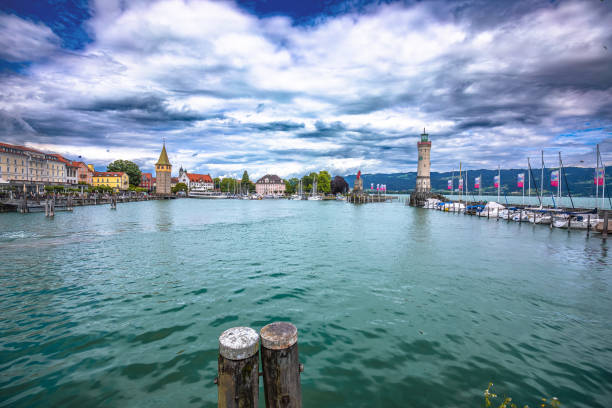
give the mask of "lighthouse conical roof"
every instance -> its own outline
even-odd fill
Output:
[[[169,161],[165,146],[165,144],[164,144],[160,155],[156,165],[171,165],[171,163]]]

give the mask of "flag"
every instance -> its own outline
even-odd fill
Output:
[[[374,188],[374,186],[372,182],[371,184],[371,190],[375,189]]]
[[[379,191],[380,189],[380,184],[377,184],[376,186],[376,190]]]
[[[459,184],[458,188],[459,190],[463,190],[463,179],[461,179],[463,178],[459,179]]]
[[[524,186],[524,173],[519,173],[517,177],[517,187],[519,188],[523,188]]]
[[[481,188],[480,187],[481,179],[481,177],[476,177],[475,180],[474,188],[477,189]]]
[[[383,186],[383,191],[387,192],[386,191],[387,187],[385,183]]]
[[[453,182],[450,178],[447,183],[448,187],[447,186],[448,190],[452,190],[453,188]]]
[[[602,186],[604,185],[604,169],[602,168],[598,168],[600,169],[596,169],[596,174],[594,180],[595,185]]]
[[[551,186],[556,187],[558,187],[559,183],[559,170],[556,170],[551,172]]]
[[[498,175],[499,176],[494,176],[494,187],[497,188],[499,187],[500,183],[500,176]]]

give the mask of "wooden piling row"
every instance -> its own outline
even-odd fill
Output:
[[[218,408],[258,408],[259,390],[259,375],[263,375],[266,408],[302,408],[300,373],[304,370],[299,362],[297,329],[293,324],[286,322],[274,322],[261,329],[260,334],[248,327],[236,327],[224,331],[219,339],[218,376],[216,380],[218,387]],[[259,344],[261,338],[262,374],[259,373]]]

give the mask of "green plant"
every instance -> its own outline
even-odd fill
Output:
[[[486,408],[493,407],[493,400],[499,397],[496,394],[492,392],[493,383],[491,382],[488,386],[484,392],[485,404]],[[549,399],[543,397],[540,405],[541,408],[560,408],[561,404],[557,398],[554,397]],[[516,404],[512,402],[512,397],[506,397],[497,408],[519,408]],[[526,404],[523,408],[529,408]]]

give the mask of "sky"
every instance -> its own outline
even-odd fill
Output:
[[[537,161],[543,148],[547,167],[555,166],[561,151],[565,165],[595,166],[595,144],[599,144],[606,162],[612,162],[612,1],[603,0],[557,1],[501,1],[479,0],[435,1],[368,1],[310,0],[306,1],[84,0],[23,1],[3,0],[0,4],[0,141],[47,150],[95,164],[99,171],[116,158],[135,161],[144,170],[152,170],[164,141],[176,173],[181,166],[191,172],[240,177],[245,169],[253,178],[271,172],[285,178],[325,169],[334,174],[415,172],[419,135],[425,127],[432,143],[432,171],[449,171],[462,163],[465,169],[526,167],[527,156]]]

